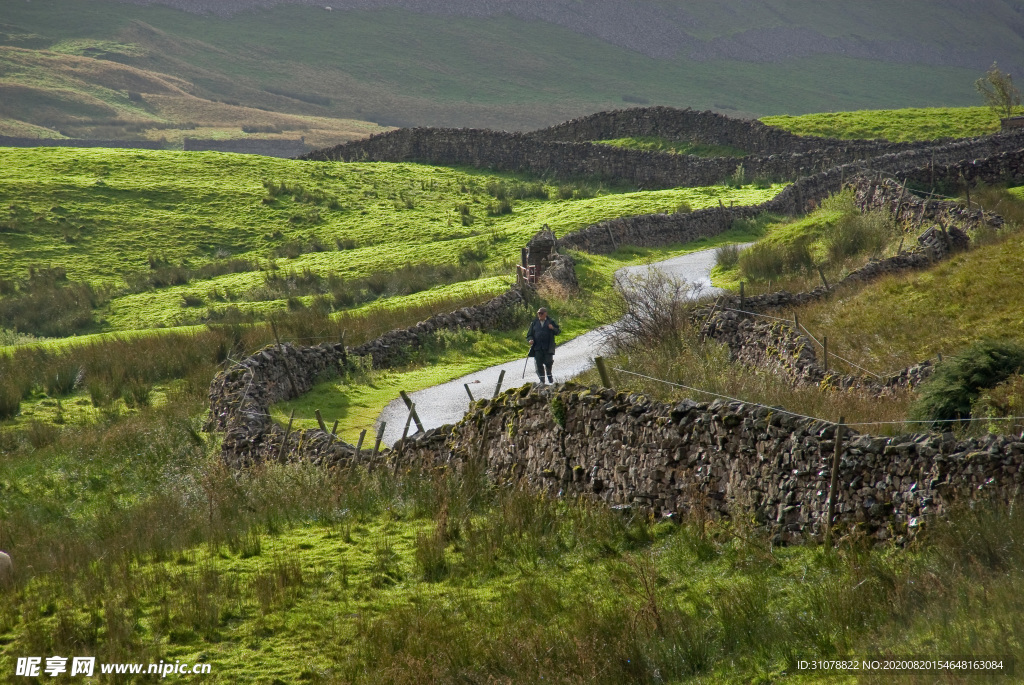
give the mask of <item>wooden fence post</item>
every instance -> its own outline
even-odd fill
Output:
[[[829,493],[827,507],[827,513],[825,525],[825,546],[831,546],[831,536],[832,524],[834,516],[836,499],[838,494],[838,474],[843,448],[843,434],[845,426],[845,417],[840,417],[839,423],[836,427]]]
[[[906,180],[904,180],[901,187],[901,191],[899,197],[897,201],[895,213],[895,218],[897,222],[900,220],[900,213],[902,205],[902,201],[905,193],[906,187]]]
[[[415,409],[415,405],[405,391],[401,390],[399,394],[410,411],[410,418],[415,421],[418,432],[426,432]]]
[[[819,264],[817,270],[826,290],[831,290],[822,268]]]
[[[408,431],[415,412],[414,405],[411,405],[409,414],[405,423],[402,435],[399,444],[399,450],[398,457],[401,457],[404,453],[405,445],[405,441],[408,435]],[[398,460],[396,457],[395,470],[397,474]]]
[[[324,433],[328,433],[327,428],[319,408],[314,411],[319,427]]]
[[[604,386],[610,389],[613,389],[612,379],[607,368],[603,357],[596,357],[594,361]]]
[[[497,397],[500,393],[500,392],[505,374],[505,370],[504,369],[500,371],[496,387],[493,394],[492,399]],[[468,390],[468,384],[467,387]]]
[[[701,328],[701,332],[700,337],[702,342],[704,341],[706,334],[706,330],[720,302],[721,297],[715,299],[716,300],[711,309],[707,318]]]
[[[474,402],[475,400],[469,387],[469,386],[467,382],[464,386],[464,387],[469,397],[470,401],[470,402]]]
[[[361,450],[367,431],[366,429],[363,429],[360,434],[357,445],[356,450],[356,454],[359,455],[361,454]]]
[[[372,458],[376,458],[378,456],[381,443],[385,430],[387,423],[386,421],[382,421],[377,431],[375,444],[373,449]]]
[[[278,461],[282,463],[284,462],[284,456],[287,446],[293,423],[295,411],[292,409],[290,416],[289,421],[278,455]]]

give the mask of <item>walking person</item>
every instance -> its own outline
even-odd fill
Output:
[[[529,355],[534,357],[538,378],[541,385],[545,384],[545,373],[548,383],[554,383],[552,371],[553,359],[556,345],[555,336],[561,332],[558,324],[554,319],[549,317],[546,308],[541,307],[537,312],[536,317],[529,327],[526,336],[527,341],[531,348]]]

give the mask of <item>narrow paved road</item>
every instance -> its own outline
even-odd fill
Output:
[[[426,430],[460,420],[468,409],[469,401],[464,385],[468,385],[475,399],[488,398],[493,395],[501,371],[505,371],[502,389],[521,386],[525,383],[536,382],[532,361],[525,358],[488,368],[452,381],[409,394]],[[695,284],[701,294],[716,293],[721,291],[711,285],[709,274],[715,263],[715,249],[708,249],[646,265],[626,267],[617,271],[616,275],[640,275],[653,268],[669,276]],[[592,367],[594,357],[604,355],[608,350],[607,336],[612,324],[589,332],[558,346],[553,369],[556,382],[565,382]],[[383,410],[377,420],[375,427],[386,421],[383,443],[390,445],[400,439],[409,411],[401,399],[395,399]],[[414,423],[409,430],[412,434],[416,429]],[[524,356],[528,350],[524,341]]]

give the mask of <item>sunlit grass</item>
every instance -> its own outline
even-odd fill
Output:
[[[929,140],[947,137],[968,137],[984,135],[999,131],[999,117],[988,107],[930,108],[913,108],[890,110],[863,110],[843,112],[817,113],[794,116],[785,115],[762,117],[761,122],[784,129],[800,135],[820,136],[844,139],[864,139],[883,138],[895,142],[919,140]]]

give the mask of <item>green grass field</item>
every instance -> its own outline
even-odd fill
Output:
[[[724,187],[646,192],[575,184],[583,199],[526,199],[514,201],[513,213],[489,216],[490,185],[536,182],[474,170],[384,164],[322,165],[226,155],[89,150],[0,150],[0,274],[7,289],[34,267],[64,266],[72,282],[87,282],[107,297],[96,311],[119,333],[53,339],[4,349],[0,357],[0,411],[16,411],[0,424],[0,548],[11,553],[19,570],[17,585],[0,603],[0,674],[10,674],[19,655],[95,655],[104,662],[210,662],[212,682],[293,683],[546,682],[801,683],[823,680],[794,672],[794,659],[886,654],[1021,655],[1021,514],[998,507],[958,512],[908,548],[865,547],[852,535],[832,553],[811,545],[782,548],[741,516],[728,524],[694,516],[663,524],[604,507],[487,485],[477,472],[329,471],[293,463],[232,472],[219,459],[219,435],[203,433],[210,378],[227,363],[274,340],[268,326],[258,323],[152,329],[233,304],[277,313],[285,340],[323,334],[354,344],[504,289],[502,270],[541,223],[561,234],[598,220],[630,213],[762,201],[780,190]],[[976,248],[925,272],[880,281],[801,310],[801,321],[842,354],[871,369],[957,351],[980,336],[1016,336],[1024,319],[1018,299],[1023,193],[998,189],[979,191],[975,200],[1009,219],[1005,236],[981,235]],[[396,368],[329,381],[301,399],[273,407],[278,420],[295,408],[300,427],[313,427],[317,407],[352,440],[401,389],[415,390],[521,354],[520,326],[507,331],[443,335]],[[816,415],[901,420],[912,397],[870,398],[801,388],[731,362],[722,348],[690,334],[623,352],[617,365]],[[766,216],[708,241],[656,249],[625,248],[609,256],[576,254],[582,297],[548,301],[571,337],[616,315],[610,275],[618,268],[733,241],[805,246],[815,260],[829,257],[834,228],[850,218],[841,198],[794,222]],[[295,281],[341,273],[351,282],[399,273],[406,262],[459,264],[480,271],[438,287],[356,303],[328,315],[305,290],[272,300],[241,295],[268,286],[271,271]],[[671,391],[621,378],[621,389],[677,400]],[[175,286],[141,281],[181,267],[192,281]],[[265,271],[214,272],[232,259],[260,262]],[[203,297],[204,305],[184,306],[186,297]]]
[[[1008,338],[1024,342],[1024,305],[1019,298],[1007,296],[1020,286],[1019,254],[1024,244],[1024,236],[1018,230],[997,242],[981,246],[925,272],[885,278],[843,298],[841,304],[826,302],[800,308],[801,322],[828,337],[838,353],[881,373],[941,354],[955,354],[975,340],[989,338]]]
[[[413,355],[410,363],[402,368],[371,371],[323,381],[301,398],[273,405],[270,411],[277,422],[287,426],[294,410],[294,428],[299,429],[314,429],[319,426],[314,413],[318,409],[328,424],[338,421],[338,435],[354,444],[364,428],[372,435],[374,422],[384,408],[399,396],[399,391],[415,392],[489,367],[523,357],[525,353],[523,334],[529,322],[529,313],[524,311],[525,319],[510,323],[511,330],[494,332],[460,331],[442,336],[437,343]],[[661,248],[623,248],[609,255],[574,254],[576,269],[582,292],[567,299],[553,297],[545,300],[545,304],[562,326],[561,344],[612,320],[618,315],[607,303],[614,300],[614,272],[623,267],[653,262],[721,245],[754,240],[759,236],[746,224],[715,237]]]
[[[705,157],[744,157],[748,152],[735,147],[720,145],[705,144],[683,141],[668,141],[658,137],[648,136],[595,141],[602,144],[631,149],[672,153]]]
[[[210,663],[210,682],[416,683],[455,682],[494,676],[513,682],[670,682],[677,683],[822,682],[796,674],[794,659],[933,652],[1019,657],[1021,554],[1017,543],[1024,528],[1019,512],[968,510],[937,526],[926,542],[904,550],[872,549],[849,538],[834,553],[807,546],[779,547],[745,523],[691,519],[657,524],[599,506],[486,485],[480,474],[331,472],[302,465],[272,465],[236,476],[219,465],[213,445],[190,437],[178,423],[188,414],[180,409],[131,417],[117,429],[88,429],[29,454],[9,452],[0,463],[6,548],[32,571],[0,608],[0,669],[11,674],[17,657],[26,654],[96,655],[99,661]]]
[[[351,282],[400,269],[404,265],[442,265],[468,261],[479,262],[484,278],[472,284],[454,285],[428,281],[416,287],[446,286],[430,296],[459,294],[469,288],[492,293],[502,288],[493,275],[509,273],[527,239],[545,223],[561,235],[603,219],[632,214],[673,211],[685,202],[695,209],[725,203],[748,204],[765,201],[783,186],[730,188],[725,186],[639,192],[621,188],[587,190],[596,197],[572,200],[514,199],[511,213],[498,214],[488,185],[514,186],[514,177],[477,171],[404,164],[316,163],[211,153],[7,148],[0,151],[6,175],[0,181],[0,201],[6,214],[0,235],[0,278],[25,278],[30,267],[63,266],[69,280],[109,289],[110,295],[99,312],[108,331],[194,324],[229,307],[266,314],[286,310],[290,296],[328,292],[325,283],[309,283],[305,291],[285,283],[269,293],[263,286],[273,265],[283,281],[315,277]],[[193,276],[188,284],[159,283],[160,287],[132,286],[164,270],[181,267],[196,270],[244,259],[251,264],[240,272]],[[556,195],[559,186],[549,184],[544,194]]]
[[[989,107],[937,107],[884,110],[865,110],[845,112],[817,113],[796,116],[784,115],[761,117],[763,123],[790,131],[798,135],[832,137],[843,139],[885,139],[896,142],[934,139],[950,137],[956,138],[985,135],[998,131],[1000,126],[998,115]]]
[[[1006,226],[999,232],[987,230],[974,234],[975,247],[927,270],[887,277],[842,294],[798,309],[802,325],[811,329],[818,338],[828,335],[833,351],[878,373],[887,373],[939,355],[953,355],[976,340],[1002,337],[1024,341],[1021,331],[1024,313],[1020,299],[1005,296],[1019,287],[1018,254],[1022,246],[1024,222],[1024,187],[992,187],[974,191],[974,201],[1006,218]],[[768,216],[749,226],[758,237],[755,247],[769,247],[785,252],[801,245],[811,262],[778,269],[773,290],[801,291],[820,284],[817,265],[836,281],[873,255],[859,252],[846,261],[831,260],[829,241],[838,226],[850,229],[849,217],[857,218],[847,199],[830,198],[817,210],[798,220],[776,220]],[[743,280],[750,295],[766,291],[769,285],[743,271],[743,262],[726,267],[719,265],[712,270],[713,284],[736,291]],[[882,236],[876,256],[893,255],[901,242],[910,245],[913,236],[894,226]]]

